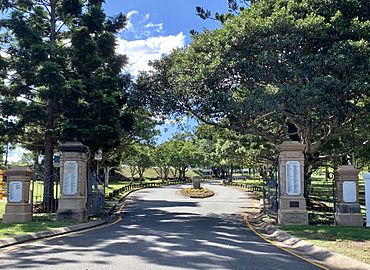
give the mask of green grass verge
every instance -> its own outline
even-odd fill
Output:
[[[238,183],[242,184],[251,185],[263,186],[264,184],[263,180],[262,180],[259,178],[251,178],[253,179],[237,180],[233,180],[234,183]]]
[[[149,179],[154,179],[159,177],[159,176],[155,170],[154,168],[148,168],[144,173],[144,178]],[[131,179],[131,175],[129,167],[125,167],[127,166],[123,167],[118,171],[121,173],[126,177]],[[190,170],[189,169],[186,173],[186,177],[190,177],[198,175],[194,171]],[[171,174],[170,172],[170,178],[174,177],[173,176],[172,172]],[[138,177],[138,175],[135,176]]]
[[[33,233],[43,231],[49,230],[57,228],[64,227],[72,225],[77,223],[65,222],[59,222],[40,219],[37,219],[33,221],[28,223],[5,224],[1,222],[0,225],[0,239],[12,237],[19,235],[24,235]]]
[[[5,211],[5,209],[6,201],[4,200],[0,200],[0,219],[1,219]]]
[[[306,240],[316,245],[327,249],[353,258],[364,262],[370,264],[370,228],[346,227],[322,226],[302,226],[296,227],[288,226],[284,226],[280,228],[301,239]]]
[[[116,182],[109,183],[109,186],[105,188],[105,196],[108,196],[110,192],[114,191],[112,190],[118,189],[127,185],[128,185],[129,181],[114,181]]]

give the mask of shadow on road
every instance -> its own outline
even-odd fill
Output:
[[[318,269],[318,268],[292,256],[262,241],[256,236],[247,230],[240,215],[234,214],[216,214],[205,216],[189,211],[179,211],[183,209],[194,209],[198,206],[198,202],[177,202],[161,200],[141,200],[137,197],[135,203],[128,204],[123,215],[123,221],[115,225],[97,230],[50,240],[42,244],[36,243],[3,256],[11,260],[2,262],[2,269],[50,269],[45,266],[56,265],[63,265],[69,263],[86,263],[104,266],[119,260],[120,269],[133,269],[137,261],[160,267],[191,269]],[[136,269],[141,269],[138,265]]]

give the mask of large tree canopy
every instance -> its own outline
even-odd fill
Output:
[[[22,135],[21,142],[29,148],[40,150],[38,144],[43,143],[45,171],[44,177],[45,185],[44,199],[49,200],[52,196],[53,161],[54,147],[62,140],[79,139],[93,150],[99,149],[110,150],[119,145],[123,130],[132,126],[124,110],[126,102],[125,91],[129,85],[129,79],[121,74],[122,67],[127,63],[126,57],[115,53],[115,35],[126,26],[126,17],[121,14],[113,18],[107,17],[103,9],[104,0],[2,0],[0,4],[2,15],[0,22],[1,32],[1,49],[0,66],[1,78],[7,78],[7,82],[0,85],[0,136],[6,134],[10,138],[9,132]],[[9,138],[13,142],[18,140]]]
[[[192,114],[206,123],[226,127],[241,133],[258,135],[277,145],[288,138],[306,143],[307,167],[317,163],[317,157],[332,140],[340,140],[347,127],[369,111],[370,25],[370,2],[365,0],[262,0],[257,1],[238,15],[227,19],[220,29],[195,35],[192,43],[186,48],[177,50],[153,64],[153,71],[139,75],[136,92],[142,95],[153,109],[164,112],[184,112]]]

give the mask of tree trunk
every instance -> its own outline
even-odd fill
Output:
[[[136,166],[130,166],[131,179],[129,185],[133,185],[132,184],[134,180],[134,178],[137,172],[137,170]]]
[[[230,165],[229,169],[227,170],[228,172],[228,179],[231,183],[233,179],[232,176],[233,178],[233,173],[234,169],[233,165]]]
[[[114,168],[110,167],[105,167],[104,170],[104,180],[105,178],[104,183],[105,187],[108,187],[109,185],[109,179],[110,171]]]
[[[53,172],[54,174],[53,162],[54,140],[53,133],[55,117],[54,118],[55,110],[55,102],[53,97],[55,90],[55,86],[49,83],[49,97],[47,101],[47,117],[45,137],[45,153],[44,160],[45,164],[44,179],[44,200],[45,208],[46,212],[51,212],[54,199],[54,181]],[[50,59],[52,62],[55,58],[56,48],[56,0],[51,0],[50,3]]]
[[[185,179],[186,170],[186,167],[179,167],[179,180],[181,181],[185,181],[186,177]]]
[[[166,166],[165,165],[163,169],[164,171],[164,179],[163,179],[165,183],[168,179],[169,173],[170,168]]]
[[[138,172],[139,176],[139,180],[140,186],[142,184],[143,180],[143,176],[145,169],[139,168]]]

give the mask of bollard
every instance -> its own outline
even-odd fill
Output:
[[[201,189],[200,181],[200,177],[198,176],[193,176],[192,181],[194,190],[195,189]]]

